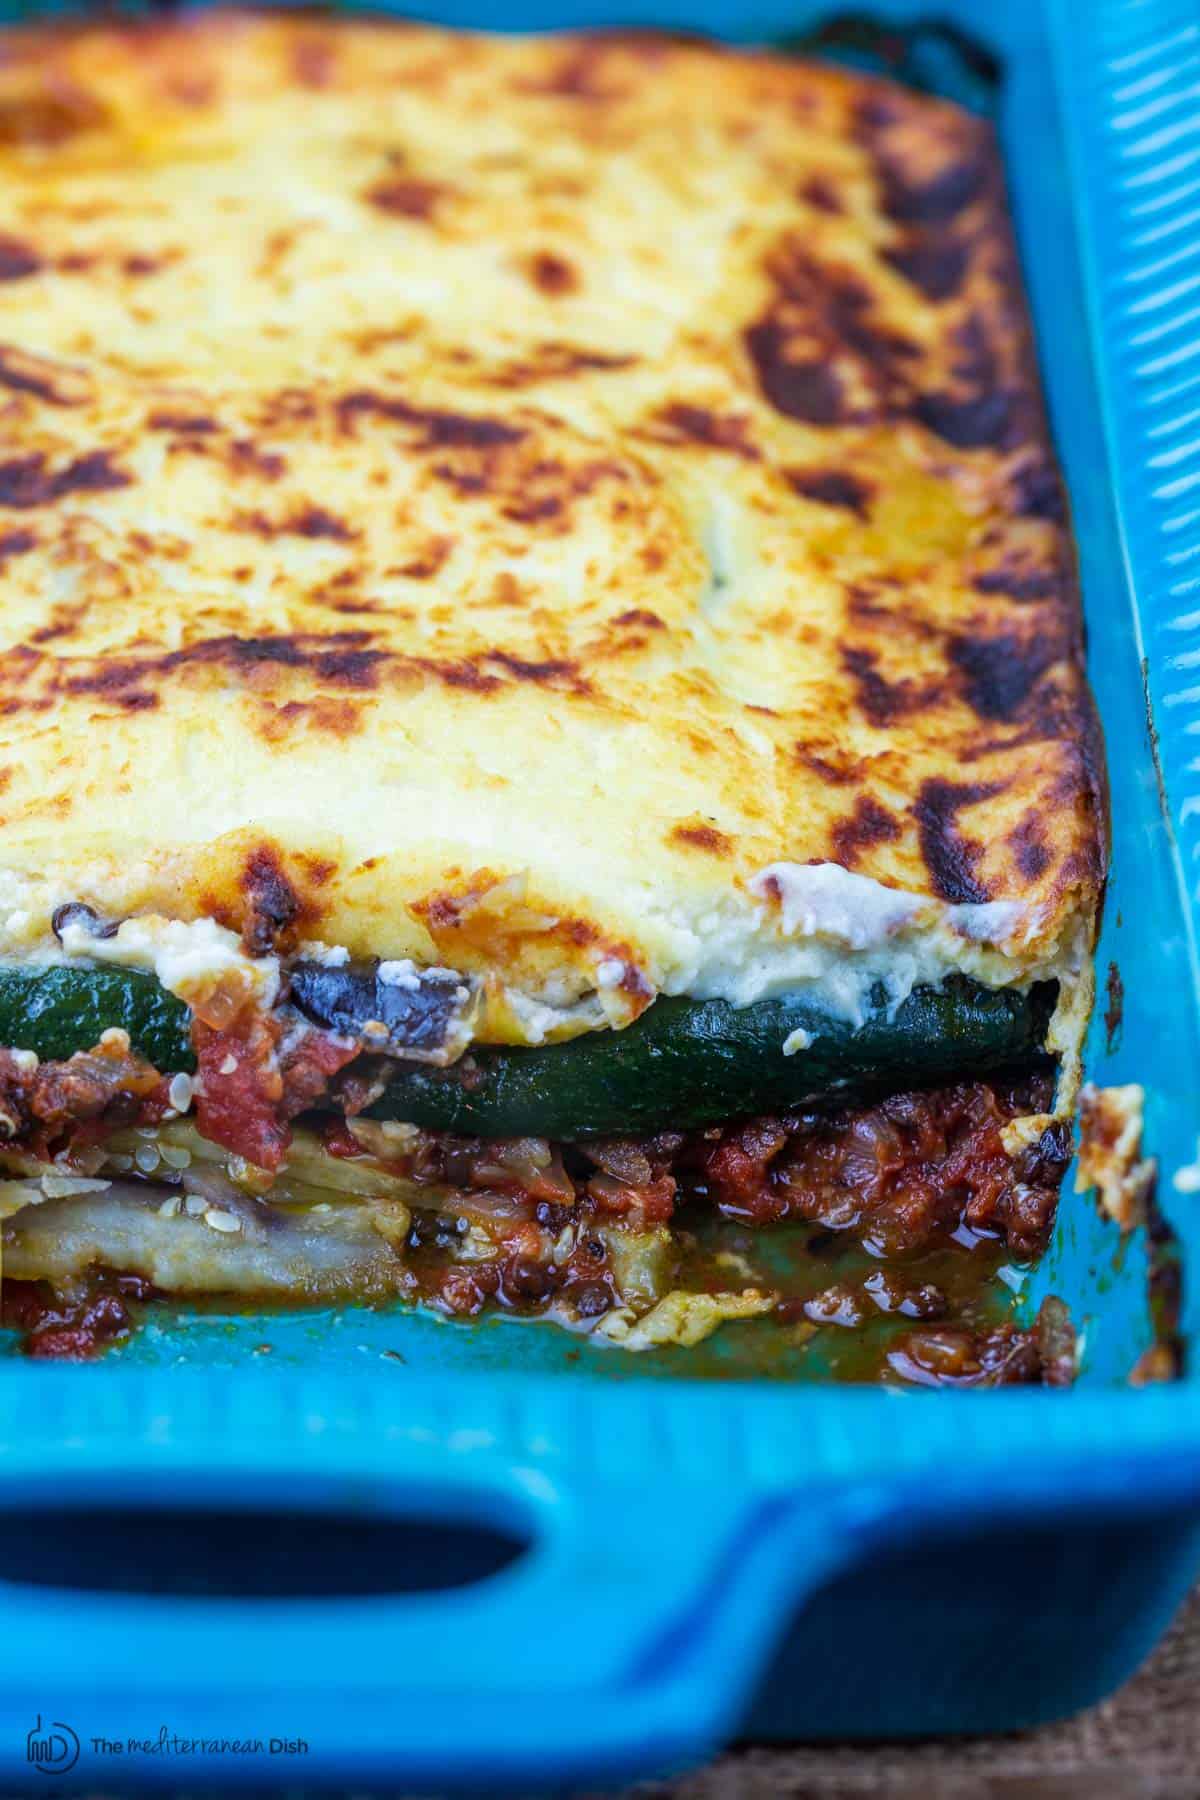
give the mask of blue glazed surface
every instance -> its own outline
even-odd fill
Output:
[[[1066,1196],[1052,1250],[1023,1300],[1060,1292],[1086,1327],[1085,1377],[1072,1393],[906,1394],[688,1377],[736,1372],[732,1353],[633,1359],[503,1321],[468,1330],[394,1312],[227,1320],[208,1315],[151,1328],[124,1354],[86,1371],[0,1365],[0,1511],[32,1502],[88,1507],[127,1504],[245,1509],[248,1530],[269,1533],[272,1508],[420,1520],[433,1514],[505,1525],[531,1544],[524,1557],[477,1586],[400,1597],[235,1599],[38,1591],[0,1580],[0,1779],[33,1785],[24,1744],[36,1717],[68,1723],[83,1747],[65,1785],[266,1787],[288,1781],[521,1790],[645,1774],[699,1758],[738,1729],[782,1736],[894,1735],[1020,1727],[1076,1709],[1111,1689],[1146,1653],[1200,1566],[1200,1409],[1195,1380],[1136,1391],[1123,1380],[1149,1339],[1143,1234],[1122,1245],[1088,1200]],[[1109,1050],[1099,1020],[1088,1044],[1092,1079],[1146,1084],[1148,1148],[1160,1159],[1159,1204],[1189,1267],[1200,1248],[1196,1197],[1174,1179],[1200,1152],[1200,1037],[1194,907],[1200,804],[1193,765],[1200,714],[1200,17],[1195,0],[945,0],[935,9],[999,51],[1007,67],[999,120],[1052,420],[1072,497],[1096,693],[1107,736],[1114,816],[1113,870],[1099,964],[1118,963],[1127,995],[1121,1039]],[[795,32],[831,9],[797,0],[760,0],[737,11],[705,0],[634,0],[617,8],[517,0],[498,21],[472,0],[425,9],[454,23],[536,29],[579,23],[649,23],[759,40]],[[89,1747],[92,1736],[156,1739],[162,1726],[189,1738],[303,1736],[303,1764],[209,1752],[105,1759]],[[876,0],[875,15],[910,24],[925,7]],[[1184,1331],[1195,1342],[1200,1297],[1185,1279]]]

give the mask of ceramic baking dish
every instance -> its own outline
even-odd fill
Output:
[[[511,1321],[464,1327],[393,1311],[249,1318],[198,1314],[150,1325],[127,1347],[84,1369],[0,1363],[0,1779],[26,1791],[47,1774],[69,1786],[250,1786],[593,1787],[699,1760],[727,1738],[831,1738],[1006,1730],[1062,1715],[1099,1699],[1143,1658],[1200,1568],[1200,1398],[1187,1361],[1200,1321],[1189,1268],[1200,1247],[1200,1034],[1193,892],[1200,825],[1194,737],[1200,730],[1200,14],[1191,0],[939,0],[938,19],[968,34],[1003,63],[997,115],[1052,422],[1072,499],[1096,693],[1108,743],[1114,850],[1098,969],[1120,969],[1124,1019],[1092,1023],[1089,1078],[1146,1086],[1146,1147],[1159,1163],[1154,1223],[1125,1237],[1067,1183],[1054,1245],[1021,1300],[1029,1315],[1048,1291],[1065,1297],[1083,1333],[1083,1373],[1072,1391],[895,1392],[745,1376],[727,1343],[633,1359]],[[629,0],[620,6],[517,0],[496,17],[471,0],[447,0],[432,16],[461,25],[657,24],[766,42],[807,30],[830,10],[798,0]],[[1177,1339],[1184,1371],[1175,1382],[1132,1385],[1127,1377],[1159,1332]],[[874,0],[875,17],[908,32],[922,7]],[[957,58],[951,39],[934,33],[927,56]]]

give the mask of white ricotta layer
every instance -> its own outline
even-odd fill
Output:
[[[930,904],[918,896],[894,889],[830,863],[806,865],[778,862],[767,867],[750,882],[751,892],[760,897],[778,899],[782,932],[787,937],[828,937],[857,950],[879,946],[920,915]]]
[[[1041,923],[1038,910],[1015,900],[955,905],[885,885],[831,863],[807,865],[778,860],[762,869],[742,888],[729,888],[706,915],[663,909],[660,896],[648,891],[639,900],[654,926],[654,952],[631,946],[625,959],[603,950],[592,968],[568,967],[529,990],[500,981],[494,989],[507,1008],[506,1039],[535,1045],[625,1024],[640,1010],[636,991],[728,1000],[738,1006],[786,992],[799,992],[833,1017],[860,1023],[879,988],[895,1007],[919,984],[937,985],[956,970],[994,987],[1060,978],[1065,992],[1078,986],[1086,957],[1078,945],[1053,945],[1030,954]],[[93,961],[152,969],[166,988],[185,999],[233,972],[268,1006],[279,992],[280,969],[276,957],[249,958],[235,934],[208,918],[190,923],[153,914],[127,918],[112,939],[94,938],[78,923],[65,927],[61,949],[50,934],[48,905],[65,897],[42,890],[35,906],[29,881],[5,881],[0,870],[0,959],[36,963]],[[345,946],[315,942],[301,946],[301,953],[336,968],[350,960]],[[384,958],[380,975],[404,987],[421,974],[407,958]],[[641,978],[624,989],[627,974]]]
[[[678,933],[679,955],[657,984],[665,993],[726,999],[739,1006],[785,992],[802,991],[831,1015],[859,1024],[872,992],[882,985],[891,1006],[899,1005],[918,984],[939,985],[951,972],[962,971],[993,987],[1041,979],[1060,974],[1057,957],[1030,969],[1026,956],[1011,957],[1037,932],[1038,915],[1019,901],[955,905],[890,887],[836,865],[777,862],[764,868],[748,884],[748,895],[733,895],[717,911]]]
[[[386,986],[393,986],[409,991],[419,991],[421,985],[420,974],[411,959],[381,960],[377,972],[377,979]]]
[[[526,1044],[539,1047],[554,1038],[567,1025],[577,1035],[590,1030],[606,1028],[610,1023],[598,996],[567,1004],[536,999],[508,986],[504,991],[505,1002],[514,1020],[518,1023]]]
[[[67,923],[60,934],[64,960],[109,963],[152,970],[163,987],[186,1001],[192,995],[212,990],[224,977],[235,976],[247,995],[266,1007],[273,1005],[279,990],[280,969],[277,957],[252,958],[245,953],[238,935],[209,918],[188,922],[152,914],[126,919],[112,937],[99,939],[78,923]]]
[[[303,960],[316,962],[325,967],[335,968],[344,966],[351,961],[349,949],[343,945],[330,945],[321,940],[308,940],[301,944],[299,954]]]

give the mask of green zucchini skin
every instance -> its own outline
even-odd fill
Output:
[[[196,1064],[190,1038],[190,1012],[183,1002],[166,991],[149,972],[112,967],[93,968],[50,964],[43,967],[0,968],[0,1045],[34,1051],[41,1060],[67,1059],[76,1052],[94,1047],[106,1029],[117,1027],[128,1032],[132,1048],[162,1072],[194,1071]]]
[[[534,1135],[561,1140],[694,1127],[889,1087],[897,1089],[972,1076],[1039,1058],[1056,989],[1047,983],[1026,993],[988,989],[957,975],[938,988],[917,988],[892,1012],[879,991],[861,1028],[832,1018],[804,997],[782,996],[738,1009],[726,1001],[660,997],[635,1023],[619,1033],[597,1032],[545,1049],[479,1047],[447,1070],[402,1062],[368,1115],[461,1134],[494,1137]],[[133,1048],[165,1073],[195,1070],[188,1008],[143,970],[53,966],[0,969],[0,1044],[34,1051],[43,1060],[62,1059],[95,1045],[110,1026],[127,1030]],[[797,1028],[812,1034],[810,1047],[784,1057],[782,1043]]]
[[[461,1134],[494,1137],[534,1135],[565,1141],[597,1135],[643,1134],[666,1128],[690,1128],[889,1087],[894,1090],[979,1075],[1001,1067],[1042,1061],[1045,1035],[1057,988],[1046,983],[1026,993],[987,989],[964,977],[952,977],[943,986],[917,988],[892,1012],[879,992],[863,1025],[857,1029],[824,1013],[808,999],[787,995],[738,1008],[725,1001],[659,998],[635,1023],[619,1033],[595,1033],[547,1048],[476,1049],[448,1070],[409,1066],[396,1073],[368,1115]],[[781,1044],[797,1028],[812,1033],[811,1047],[784,1057]]]

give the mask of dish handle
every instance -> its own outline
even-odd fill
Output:
[[[35,1764],[47,1774],[140,1787],[183,1779],[390,1782],[423,1789],[587,1780],[591,1784],[684,1765],[710,1754],[734,1731],[777,1640],[809,1595],[852,1556],[884,1499],[839,1491],[769,1497],[721,1483],[552,1485],[540,1470],[510,1471],[505,1481],[430,1485],[326,1478],[285,1497],[239,1473],[236,1483],[194,1470],[133,1487],[116,1477],[59,1510],[48,1492],[19,1512],[10,1489],[0,1580],[0,1779]]]
[[[446,1454],[408,1466],[310,1461],[208,1457],[78,1475],[65,1490],[49,1468],[5,1482],[0,1537],[0,1777],[10,1781],[30,1764],[95,1785],[119,1778],[122,1791],[180,1782],[397,1785],[421,1791],[592,1786],[674,1769],[708,1756],[736,1731],[777,1647],[814,1593],[841,1570],[877,1552],[1073,1520],[1131,1522],[1193,1510],[1200,1495],[1200,1461],[1192,1454],[1054,1451],[1052,1430],[1038,1459],[1003,1458],[1001,1418],[991,1468],[946,1462],[925,1474],[754,1487],[715,1466],[707,1479],[659,1476],[648,1462],[640,1480],[557,1479],[549,1467]]]

